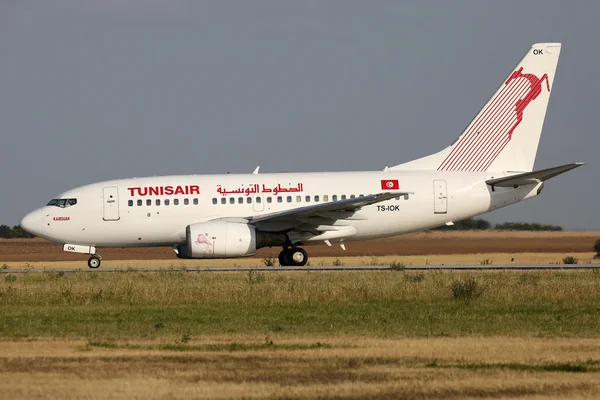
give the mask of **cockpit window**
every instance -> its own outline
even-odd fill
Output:
[[[76,205],[77,203],[77,199],[71,198],[73,199],[53,199],[49,202],[48,202],[47,206],[55,206],[60,208],[64,208]]]

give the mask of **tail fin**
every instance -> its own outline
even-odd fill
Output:
[[[484,107],[453,144],[440,152],[414,161],[388,168],[388,170],[425,170],[458,171],[532,171],[552,86],[561,48],[561,43],[535,43]]]

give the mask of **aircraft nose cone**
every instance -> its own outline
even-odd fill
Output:
[[[22,219],[20,224],[21,228],[33,235],[38,236],[41,234],[42,220],[42,213],[40,209],[35,210],[29,213]]]

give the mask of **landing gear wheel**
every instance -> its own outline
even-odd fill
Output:
[[[290,262],[291,265],[296,266],[303,266],[307,264],[308,258],[307,252],[304,249],[300,248],[292,248],[288,253],[288,257],[287,257]]]
[[[288,249],[283,249],[280,253],[278,257],[278,259],[280,266],[288,266],[291,264],[288,264],[288,254],[290,250]]]
[[[95,269],[100,267],[101,263],[101,259],[100,258],[96,256],[93,256],[89,258],[88,263],[89,268]]]
[[[303,266],[307,264],[308,258],[307,252],[301,248],[293,248],[289,249],[283,249],[280,253],[278,258],[280,266]]]

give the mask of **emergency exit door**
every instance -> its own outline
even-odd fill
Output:
[[[439,214],[443,214],[447,213],[447,182],[444,180],[434,180],[434,213]]]
[[[103,219],[106,221],[116,221],[120,219],[119,214],[119,206],[118,191],[118,187],[114,186],[103,188]]]

